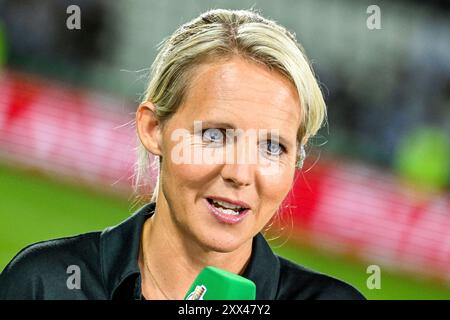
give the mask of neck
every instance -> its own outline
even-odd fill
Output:
[[[142,230],[141,243],[141,253],[139,259],[139,265],[142,277],[142,288],[144,295],[147,299],[165,299],[169,298],[182,300],[196,277],[205,266],[214,266],[240,275],[245,269],[251,254],[252,241],[247,242],[235,251],[226,253],[213,251],[200,245],[182,232],[172,220],[167,201],[159,201],[156,205],[154,216],[146,220]]]

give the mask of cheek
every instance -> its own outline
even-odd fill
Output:
[[[292,185],[293,174],[286,172],[286,173],[273,176],[264,176],[261,180],[260,186],[262,191],[260,193],[260,200],[261,206],[259,211],[260,215],[260,220],[258,224],[258,228],[261,229],[271,220],[278,211],[282,202],[290,190]]]
[[[165,159],[162,170],[163,172],[167,173],[164,180],[170,184],[175,191],[178,197],[190,191],[200,191],[206,188],[209,183],[220,173],[220,166],[211,161],[212,164],[205,163],[204,158],[209,159],[215,154],[207,151],[194,140],[192,136],[185,135],[183,140],[172,141],[167,136],[164,141],[168,141],[164,148],[164,153]],[[183,190],[183,192],[178,191]]]
[[[291,189],[295,171],[294,169],[286,167],[287,168],[280,168],[279,174],[269,175],[260,175],[260,191],[261,204],[268,210],[277,210],[279,205],[280,205],[290,190]]]
[[[207,189],[208,185],[212,180],[218,173],[218,169],[216,165],[206,165],[184,164],[180,164],[168,163],[164,171],[171,173],[168,175],[166,180],[170,181],[171,185],[175,186],[178,195],[182,195],[184,193],[178,191],[182,189],[184,192],[193,191],[201,193],[202,191]]]

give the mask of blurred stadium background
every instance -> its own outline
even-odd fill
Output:
[[[345,280],[359,289],[370,299],[450,299],[450,153],[449,149],[450,115],[450,7],[446,1],[410,1],[388,2],[303,0],[265,1],[217,1],[195,0],[182,1],[22,0],[0,0],[0,271],[23,246],[37,241],[96,230],[118,223],[137,209],[130,186],[134,159],[135,134],[130,122],[146,83],[148,69],[155,56],[158,43],[182,23],[211,8],[260,9],[263,14],[280,22],[295,32],[312,61],[323,87],[329,110],[329,124],[312,143],[307,162],[286,202],[288,207],[266,235],[277,252],[301,264]],[[381,8],[381,29],[369,30],[366,25],[367,7],[375,3]],[[67,6],[77,4],[81,10],[81,30],[67,30]],[[366,283],[370,264],[381,267],[381,289],[369,289]]]

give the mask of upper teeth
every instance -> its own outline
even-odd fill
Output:
[[[238,210],[243,208],[240,206],[235,205],[230,203],[217,200],[212,199],[213,202],[225,208],[231,209],[234,210]]]

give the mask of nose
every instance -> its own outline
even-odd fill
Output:
[[[236,187],[241,187],[251,185],[255,177],[257,153],[257,143],[253,140],[257,139],[251,135],[249,138],[245,139],[241,137],[230,148],[226,148],[226,160],[221,169],[221,175],[224,180]]]
[[[254,164],[237,164],[233,163],[231,164],[224,164],[221,171],[221,175],[223,179],[231,184],[236,187],[241,187],[251,185],[254,178]]]

